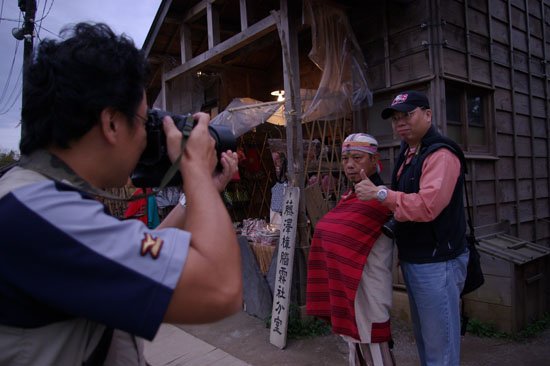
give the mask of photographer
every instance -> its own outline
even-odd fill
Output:
[[[212,177],[217,160],[214,142],[208,131],[209,116],[203,112],[193,115],[198,124],[190,133],[179,165],[188,206],[177,205],[157,229],[151,230],[138,220],[121,221],[105,213],[104,206],[94,199],[100,188],[124,186],[146,146],[147,104],[144,89],[146,81],[146,59],[129,38],[115,35],[107,25],[79,23],[68,38],[60,41],[46,40],[42,42],[28,71],[26,101],[22,113],[24,133],[20,146],[22,154],[21,166],[12,169],[0,179],[0,228],[2,232],[0,266],[0,364],[22,363],[48,365],[145,364],[138,337],[153,339],[161,323],[199,323],[216,321],[240,310],[242,305],[242,281],[239,249],[231,221],[219,193],[236,170],[236,155],[228,151],[221,155],[222,172]],[[182,135],[170,117],[164,117],[163,124],[170,160],[175,161],[180,152]]]
[[[394,213],[395,222],[394,231],[400,263],[407,289],[416,343],[422,365],[459,365],[460,353],[460,322],[459,299],[464,283],[468,258],[468,250],[466,246],[463,194],[465,159],[460,147],[451,140],[439,134],[432,124],[432,113],[427,97],[419,91],[405,91],[396,96],[391,105],[382,112],[382,119],[391,119],[394,131],[403,140],[392,176],[392,189],[377,187],[363,173],[363,180],[355,186],[357,194],[361,200],[377,199]]]

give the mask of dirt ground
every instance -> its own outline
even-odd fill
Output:
[[[337,336],[331,335],[298,340],[288,339],[286,348],[281,350],[269,343],[269,330],[263,321],[242,312],[217,323],[205,325],[179,326],[185,331],[217,347],[234,356],[255,366],[269,366],[273,365],[288,366],[300,365],[307,366],[328,366],[347,365],[347,345]],[[462,346],[461,365],[470,366],[544,366],[550,365],[550,329],[536,337],[522,342],[477,337],[467,334],[463,339]],[[401,321],[392,321],[392,330],[395,343],[394,353],[397,365],[402,366],[418,365],[418,359],[411,328],[409,324]]]

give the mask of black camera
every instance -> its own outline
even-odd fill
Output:
[[[146,129],[147,135],[147,145],[139,160],[137,165],[131,176],[132,183],[137,187],[143,188],[152,187],[159,187],[164,176],[172,164],[169,159],[167,153],[166,137],[163,129],[163,125],[162,121],[165,116],[170,116],[173,120],[177,128],[183,132],[185,128],[192,129],[196,124],[191,114],[177,115],[157,109],[149,109],[147,115]],[[216,125],[208,125],[210,135],[214,138],[218,161],[217,170],[223,169],[220,162],[221,153],[228,150],[236,151],[236,139],[230,128],[226,126]],[[182,184],[181,174],[177,173],[172,178],[168,184],[169,186],[180,185]]]
[[[397,222],[393,216],[391,216],[387,222],[382,226],[382,230],[383,234],[384,234],[390,238],[393,239],[395,238],[395,234],[397,223]]]

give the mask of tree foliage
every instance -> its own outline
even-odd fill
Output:
[[[19,153],[13,150],[9,150],[11,151],[0,151],[0,167],[5,167],[3,166],[9,165],[19,160]]]

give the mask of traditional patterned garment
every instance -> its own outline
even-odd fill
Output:
[[[367,201],[361,201],[353,193],[340,201],[336,207],[325,215],[316,225],[308,261],[307,300],[306,305],[307,313],[330,321],[334,332],[361,341],[356,320],[355,302],[357,292],[369,254],[381,233],[381,227],[388,220],[389,210],[375,200]],[[385,342],[391,338],[389,320],[384,323],[372,323],[370,342]],[[370,309],[360,309],[368,312]]]

